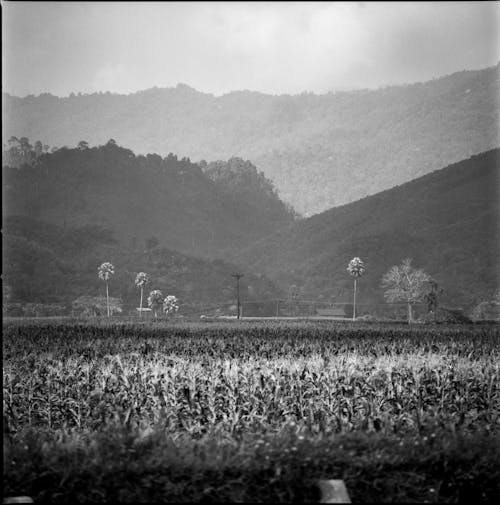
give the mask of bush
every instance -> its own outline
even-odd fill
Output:
[[[471,313],[471,318],[474,320],[489,320],[491,321],[496,320],[500,320],[500,302],[492,300],[494,301],[486,301],[482,302],[475,306]]]
[[[431,323],[454,324],[470,324],[474,322],[464,314],[462,309],[455,309],[440,307],[436,311],[428,313],[419,318],[416,322],[423,323]]]
[[[107,314],[106,297],[102,296],[97,297],[87,296],[82,296],[72,302],[72,315],[77,316],[84,316],[89,317],[102,316]],[[112,315],[116,313],[122,313],[122,302],[119,298],[109,297],[110,313]]]
[[[18,317],[22,317],[23,315],[23,307],[21,303],[7,303],[3,304],[3,316]]]

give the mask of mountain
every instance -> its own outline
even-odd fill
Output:
[[[199,92],[186,85],[179,85],[175,88],[155,88],[128,95],[101,93],[60,98],[47,94],[22,98],[3,94],[3,138],[24,136],[41,139],[43,143],[57,146],[76,145],[81,139],[98,146],[111,138],[139,153],[155,152],[164,156],[171,152],[177,152],[195,161],[227,159],[234,157],[249,159],[274,182],[283,200],[290,204],[301,214],[309,215],[374,194],[484,151],[499,147],[499,65],[481,70],[458,72],[429,82],[371,90],[344,91],[319,95],[308,93],[276,96],[247,91],[238,91],[219,96]]]
[[[358,303],[380,303],[384,301],[380,285],[383,274],[393,265],[400,264],[405,257],[412,257],[414,266],[425,270],[444,288],[443,301],[452,305],[470,306],[481,301],[490,299],[500,286],[500,149],[493,149],[399,186],[297,222],[254,244],[238,255],[239,260],[254,272],[260,272],[275,280],[284,290],[294,284],[300,289],[302,298],[333,298],[339,302],[350,302],[352,295],[352,280],[346,270],[348,262],[356,255],[367,263],[367,271],[358,283]]]
[[[63,227],[27,217],[28,216],[5,216],[3,230],[3,289],[9,303],[69,304],[81,296],[101,296],[105,293],[104,283],[97,278],[97,269],[104,261],[110,261],[115,267],[115,274],[110,281],[110,296],[122,299],[126,312],[134,312],[139,302],[139,291],[133,283],[138,271],[148,272],[151,283],[145,288],[146,297],[151,289],[160,289],[165,295],[173,294],[178,297],[183,313],[190,308],[221,306],[227,307],[235,303],[235,283],[230,274],[239,269],[233,264],[217,260],[210,261],[192,257],[152,244],[147,249],[143,244],[127,245],[118,241],[110,230],[94,225],[75,227]],[[273,283],[263,276],[247,273],[240,283],[241,295],[247,300],[276,297],[279,293]]]
[[[97,225],[111,230],[122,243],[133,244],[151,239],[164,247],[195,257],[224,258],[227,251],[239,249],[293,221],[295,213],[280,201],[271,183],[250,164],[240,160],[230,161],[240,165],[241,171],[239,179],[232,178],[230,188],[222,173],[217,181],[203,173],[200,167],[186,158],[179,159],[173,153],[162,159],[159,155],[135,156],[133,152],[117,145],[113,139],[103,146],[91,148],[81,144],[79,148],[71,149],[63,148],[51,153],[40,153],[32,158],[31,164],[4,167],[4,215],[23,215],[63,227],[80,227],[86,225]],[[25,141],[19,148],[14,140],[4,157],[11,162],[30,158],[20,147],[31,145]],[[247,169],[250,175],[244,178]]]

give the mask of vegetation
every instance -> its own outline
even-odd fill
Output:
[[[143,291],[144,287],[149,281],[149,275],[144,272],[139,272],[136,277],[135,281],[135,285],[140,288],[140,307],[139,305],[140,313],[140,314],[142,318],[143,302]]]
[[[179,309],[178,301],[176,297],[173,295],[167,295],[163,301],[163,312],[167,315],[169,315],[177,313]]]
[[[495,295],[489,300],[480,302],[472,311],[471,318],[477,320],[500,320],[500,290],[495,293]]]
[[[108,317],[111,315],[119,314],[123,313],[122,302],[120,299],[108,296],[106,297],[100,296],[96,297],[83,295],[79,297],[71,303],[71,314],[75,316],[80,316],[93,317],[107,315]],[[58,313],[53,315],[61,316],[68,312],[60,309]]]
[[[13,136],[7,141],[7,145],[3,144],[2,155],[2,165],[5,165],[13,167],[19,167],[25,165],[34,165],[42,155],[48,153],[49,147],[48,145],[42,145],[41,141],[37,140],[33,147],[30,143],[29,139],[25,137],[18,138]]]
[[[369,90],[330,93],[319,95],[308,93],[276,96],[247,91],[237,91],[218,97],[179,84],[176,88],[155,88],[127,95],[97,93],[61,98],[46,94],[21,98],[3,94],[4,136],[25,135],[58,146],[73,146],[84,138],[92,145],[104,144],[110,137],[139,153],[181,153],[193,160],[226,160],[235,155],[250,160],[274,182],[283,200],[291,204],[301,214],[309,215],[351,202],[402,183],[484,151],[499,147],[498,97],[500,93],[499,65],[481,70],[460,72],[427,82]]]
[[[110,258],[115,267],[112,294],[123,301],[123,313],[137,313],[137,289],[134,283],[138,270],[146,271],[159,290],[177,294],[183,313],[215,307],[226,307],[235,302],[235,291],[230,273],[236,269],[233,264],[219,260],[211,261],[193,257],[159,246],[150,249],[136,241],[120,242],[115,239],[111,231],[100,226],[63,227],[21,216],[5,216],[3,234],[4,296],[4,311],[5,315],[22,316],[22,307],[31,304],[57,304],[60,308],[58,315],[70,312],[72,302],[83,296],[94,298],[102,293],[95,271],[103,258]],[[247,273],[240,286],[245,301],[277,297],[280,291],[266,276]]]
[[[364,273],[366,268],[363,262],[359,257],[354,257],[349,263],[347,269],[349,273],[354,279],[353,304],[353,320],[357,319],[356,318],[356,285],[357,279],[361,277]]]
[[[105,320],[101,323],[4,323],[3,353],[4,443],[4,494],[32,496],[36,502],[103,501],[317,501],[318,493],[313,484],[317,478],[344,478],[354,502],[404,501],[419,502],[494,502],[500,490],[500,381],[498,365],[500,354],[498,326],[429,328],[423,327],[306,323],[147,324],[117,325]]]
[[[137,155],[110,140],[105,145],[89,148],[62,148],[52,153],[41,155],[34,165],[4,166],[4,208],[7,215],[22,215],[63,227],[100,226],[114,231],[115,237],[128,245],[133,241],[146,244],[149,251],[162,244],[190,256],[210,258],[225,256],[227,250],[234,251],[293,221],[295,214],[280,201],[270,182],[250,164],[245,164],[239,173],[249,170],[250,176],[233,178],[229,189],[223,179],[213,180],[187,158],[179,159],[171,153],[163,158],[156,154]],[[238,184],[247,185],[237,191]]]
[[[164,300],[163,293],[159,290],[156,289],[151,291],[148,297],[148,306],[152,309],[153,313],[156,320],[158,316],[158,311],[162,308]]]
[[[98,277],[106,283],[106,299],[107,313],[108,317],[110,316],[109,297],[109,281],[111,277],[115,273],[113,264],[106,262],[102,263],[98,269]]]
[[[207,163],[204,159],[199,164],[205,174],[227,193],[248,204],[267,211],[270,215],[289,214],[297,218],[297,216],[293,208],[280,200],[277,192],[271,180],[267,178],[262,171],[257,171],[257,169],[250,161],[246,161],[238,157],[232,157],[227,162],[223,161],[219,161]]]
[[[387,301],[392,302],[404,301],[408,307],[408,323],[412,322],[413,318],[412,311],[412,305],[422,301],[425,296],[425,290],[431,279],[429,275],[423,270],[413,268],[411,264],[412,258],[405,258],[401,265],[396,265],[390,268],[382,278],[382,286],[385,290],[384,295]]]
[[[499,289],[497,276],[493,274],[500,271],[500,247],[498,193],[500,182],[500,149],[495,149],[381,193],[300,221],[257,242],[235,256],[250,271],[261,272],[281,286],[298,285],[303,298],[344,302],[351,299],[352,282],[344,267],[353,256],[361,256],[370,267],[363,279],[363,287],[358,296],[358,304],[384,303],[380,280],[389,267],[400,262],[401,258],[410,257],[434,279],[444,290],[440,298],[440,304],[453,308],[471,309],[479,303],[491,299],[492,293]]]

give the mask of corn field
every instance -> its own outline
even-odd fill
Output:
[[[134,442],[145,440],[159,431],[173,442],[184,440],[202,444],[214,439],[236,447],[251,437],[256,451],[263,444],[293,432],[295,439],[282,446],[282,454],[293,456],[302,441],[318,444],[322,440],[360,434],[430,441],[440,433],[472,435],[479,432],[497,436],[500,432],[500,351],[498,327],[429,327],[349,325],[328,322],[266,323],[164,324],[55,323],[39,324],[5,324],[3,343],[3,398],[4,420],[13,439],[26,431],[87,438],[107,427],[133,433]]]

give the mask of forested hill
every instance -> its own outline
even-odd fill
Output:
[[[200,309],[217,305],[226,307],[234,303],[235,297],[234,279],[229,275],[238,268],[234,265],[218,260],[211,261],[184,255],[149,241],[132,244],[123,244],[114,238],[112,231],[96,225],[73,227],[64,227],[21,216],[5,216],[3,230],[3,280],[4,302],[14,304],[19,303],[70,304],[81,296],[101,296],[105,294],[104,283],[98,279],[97,269],[104,261],[110,261],[115,267],[115,273],[110,282],[110,296],[122,299],[126,313],[134,310],[139,304],[139,289],[133,284],[138,271],[146,271],[151,278],[145,292],[159,288],[165,295],[170,294],[177,296],[185,314],[191,305]],[[241,295],[248,300],[277,296],[277,290],[267,278],[247,273],[240,283]]]
[[[225,184],[220,184],[204,174],[200,167],[185,158],[179,159],[173,153],[162,159],[159,155],[135,156],[131,150],[120,147],[112,140],[104,146],[89,148],[83,143],[76,149],[63,148],[51,153],[39,153],[30,157],[12,139],[5,157],[12,165],[18,159],[31,159],[30,164],[25,163],[20,167],[4,167],[4,213],[11,215],[24,215],[61,226],[98,225],[111,230],[120,241],[129,244],[155,237],[160,246],[198,257],[225,257],[225,251],[242,247],[293,221],[294,213],[280,201],[271,183],[255,170],[249,175],[253,185],[241,190],[251,197],[240,198],[236,190],[233,196]],[[26,146],[27,138],[20,145]]]
[[[218,97],[179,84],[176,88],[156,88],[128,95],[102,93],[61,98],[46,94],[21,98],[3,94],[3,138],[23,135],[53,146],[74,145],[82,139],[95,146],[113,138],[139,153],[155,152],[165,156],[171,151],[190,157],[193,161],[227,159],[236,156],[250,160],[274,182],[282,198],[302,214],[316,213],[392,187],[471,156],[499,146],[499,65],[481,70],[460,72],[427,82],[375,90],[339,92],[320,95],[309,93],[276,96],[247,91],[234,92]]]
[[[255,271],[259,271],[268,275],[283,288],[294,284],[301,288],[301,297],[335,297],[336,301],[349,302],[352,296],[352,279],[346,270],[348,262],[355,256],[361,257],[367,264],[367,271],[359,282],[358,298],[360,303],[383,302],[383,292],[380,286],[382,276],[392,265],[399,264],[406,257],[412,257],[414,266],[425,269],[444,289],[443,300],[452,305],[468,306],[483,300],[489,300],[500,287],[500,149],[495,149],[470,158],[397,187],[303,220],[257,243],[237,257]]]

